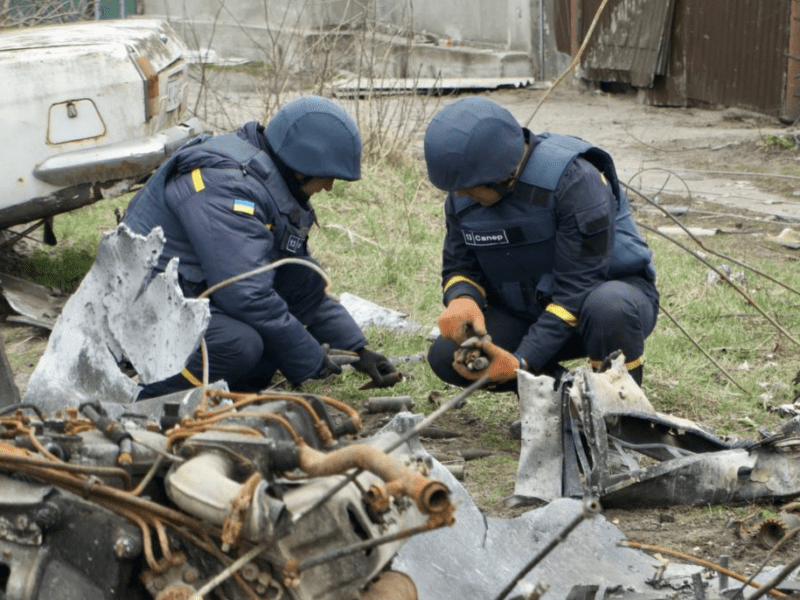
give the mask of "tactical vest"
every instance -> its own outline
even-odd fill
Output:
[[[251,181],[257,181],[267,192],[257,194],[265,201],[270,201],[281,216],[272,223],[265,223],[272,231],[276,244],[269,256],[270,261],[286,256],[306,256],[308,232],[315,221],[315,215],[310,203],[304,208],[292,197],[272,161],[266,153],[235,134],[228,134],[212,138],[201,136],[187,143],[158,169],[144,188],[137,193],[127,208],[124,222],[136,232],[145,236],[155,227],[160,225],[164,229],[167,239],[156,269],[163,270],[173,255],[183,259],[179,264],[179,273],[190,282],[202,282],[204,277],[199,265],[189,257],[195,257],[195,252],[188,242],[170,239],[169,231],[180,231],[181,225],[170,209],[165,196],[166,185],[171,175],[178,172],[176,164],[184,153],[193,153],[187,160],[181,160],[181,173],[187,173],[196,168],[222,168],[230,172],[226,176],[239,179],[243,188],[252,185]],[[231,164],[219,167],[219,155],[230,159]],[[209,156],[213,156],[213,167],[207,167],[205,163]]]
[[[625,194],[620,189],[612,160],[608,154],[579,139],[544,133],[522,172],[512,194],[490,207],[484,207],[467,196],[454,196],[453,201],[465,245],[474,253],[491,288],[491,293],[496,293],[504,305],[524,317],[537,319],[553,292],[553,274],[557,225],[555,214],[555,191],[568,166],[580,155],[605,174],[617,202],[616,233],[607,280],[638,274],[653,279],[655,274],[651,260],[651,252],[636,230]],[[578,228],[584,235],[591,235],[598,215],[585,211],[576,215]],[[575,269],[581,269],[581,262],[576,262]]]
[[[613,160],[607,152],[579,138],[544,132],[538,136],[543,140],[537,147],[518,180],[553,194],[565,171],[576,158],[581,157],[588,161],[606,177],[617,200],[616,235],[607,279],[617,279],[630,275],[643,274],[651,280],[655,280],[655,271],[652,261],[652,252],[647,246],[636,227],[625,191],[620,187]]]

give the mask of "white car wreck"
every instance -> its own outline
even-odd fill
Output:
[[[0,80],[4,81],[0,97],[0,120],[5,142],[0,163],[0,229],[49,217],[127,191],[135,183],[147,175],[184,142],[206,129],[198,118],[185,119],[188,66],[184,60],[185,44],[165,21],[129,19],[114,21],[89,22],[8,30],[0,33]]]

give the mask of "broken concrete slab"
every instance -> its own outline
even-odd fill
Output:
[[[138,384],[120,370],[119,362],[129,360],[144,383],[158,380],[180,371],[197,345],[210,317],[207,300],[185,300],[177,282],[177,261],[170,262],[165,272],[151,279],[151,272],[163,248],[164,238],[160,228],[155,229],[146,237],[133,233],[124,223],[101,238],[96,261],[76,292],[71,296],[52,332],[46,349],[29,381],[23,400],[49,412],[91,401],[126,403],[134,399]]]

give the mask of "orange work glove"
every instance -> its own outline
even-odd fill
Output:
[[[450,301],[446,308],[438,318],[438,326],[443,337],[459,344],[474,336],[483,336],[487,334],[484,316],[478,304],[472,299],[468,297],[457,297]]]
[[[453,367],[456,372],[463,377],[472,381],[476,381],[484,376],[488,376],[492,382],[501,383],[516,378],[516,370],[522,368],[519,359],[511,353],[488,341],[478,342],[474,347],[481,349],[483,353],[487,356],[490,362],[486,369],[479,371],[472,371],[462,363],[454,361]],[[459,353],[455,352],[454,358]]]

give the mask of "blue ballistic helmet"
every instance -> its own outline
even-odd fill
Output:
[[[340,106],[325,98],[313,96],[304,96],[286,104],[278,110],[266,128],[266,138],[274,153],[291,169],[307,177],[329,177],[350,181],[358,180],[361,176],[361,155],[362,143],[356,123]]]
[[[492,101],[476,97],[467,97],[459,100],[445,107],[433,118],[426,131],[424,142],[424,150],[429,179],[437,187],[447,192],[500,182],[513,175],[524,151],[524,137],[522,128],[510,112]]]

